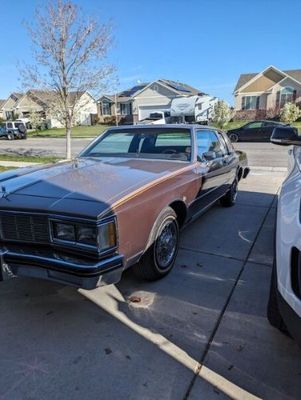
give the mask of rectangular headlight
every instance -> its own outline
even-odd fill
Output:
[[[100,225],[98,229],[99,234],[98,239],[98,245],[99,251],[103,251],[112,248],[116,247],[117,243],[115,221],[111,221]]]
[[[60,223],[54,222],[53,225],[53,235],[55,239],[61,240],[70,241],[74,242],[76,237],[75,230],[75,226],[72,224],[64,223]]]
[[[84,225],[80,224],[81,225],[77,225],[76,229],[77,233],[77,242],[93,246],[97,246],[97,231],[96,227],[88,225]]]

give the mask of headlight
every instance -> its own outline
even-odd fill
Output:
[[[71,241],[75,241],[75,226],[72,224],[58,223],[54,223],[53,226],[53,235],[56,239],[61,240]]]
[[[63,222],[52,220],[51,225],[52,238],[54,242],[58,241],[62,241],[73,245],[93,248],[99,252],[102,252],[116,247],[117,243],[115,220],[110,220],[110,221],[98,224],[85,224],[74,222]]]
[[[77,228],[77,240],[78,242],[94,246],[97,244],[97,231],[96,227],[87,226],[83,225],[78,225]]]

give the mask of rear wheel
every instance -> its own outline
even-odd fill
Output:
[[[229,207],[233,206],[236,202],[238,187],[238,179],[236,178],[232,184],[230,189],[228,191],[220,200],[220,202],[223,207]]]
[[[238,142],[239,138],[237,134],[233,133],[232,132],[229,136],[229,138],[231,141],[232,142]]]
[[[154,226],[150,241],[150,246],[137,265],[134,266],[134,272],[139,277],[150,281],[159,279],[167,275],[172,269],[174,265],[178,251],[179,243],[179,228],[175,212],[172,208],[167,207],[160,215]]]

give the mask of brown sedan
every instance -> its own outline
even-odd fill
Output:
[[[235,151],[226,135],[214,128],[195,125],[183,125],[141,126],[137,125],[112,128],[93,141],[75,160],[41,167],[25,168],[0,174],[0,253],[1,259],[0,280],[12,276],[27,276],[51,280],[74,286],[91,289],[100,285],[118,282],[124,269],[133,265],[137,274],[149,280],[161,278],[172,270],[178,250],[180,228],[203,213],[206,209],[219,199],[222,206],[231,206],[235,203],[238,181],[248,173],[246,155]]]

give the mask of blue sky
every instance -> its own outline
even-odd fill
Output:
[[[301,69],[300,38],[301,27],[299,22],[301,13],[301,2],[296,0],[240,0],[185,0],[77,0],[85,13],[95,15],[105,21],[111,19],[114,25],[115,44],[110,53],[110,59],[117,67],[121,89],[135,84],[137,80],[150,81],[159,78],[178,80],[193,85],[201,90],[224,99],[232,103],[232,92],[240,73],[259,71],[272,64],[282,69]],[[1,18],[0,31],[1,39],[0,88],[0,98],[5,98],[10,92],[20,88],[19,75],[16,63],[31,62],[30,42],[22,22],[31,20],[35,8],[40,2],[32,0],[1,1]]]

